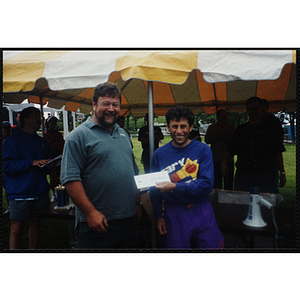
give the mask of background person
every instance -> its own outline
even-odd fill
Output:
[[[134,177],[138,172],[128,134],[116,123],[120,113],[121,97],[121,91],[114,84],[106,82],[95,87],[93,100],[94,115],[70,133],[66,141],[63,154],[61,169],[61,181],[76,206],[76,225],[77,247],[81,249],[116,248],[136,248],[138,239],[136,214],[141,212],[139,197],[136,188]]]
[[[16,124],[12,126],[11,133],[14,134],[21,130],[20,116],[21,112],[17,112],[16,115],[15,119],[16,123]]]
[[[51,116],[45,121],[45,125],[44,138],[49,142],[51,146],[51,150],[54,158],[62,154],[65,141],[64,140],[63,136],[56,128],[58,119],[55,116]],[[55,202],[56,200],[55,187],[59,185],[60,183],[60,166],[57,166],[49,176],[50,176],[50,188],[52,192],[51,202]]]
[[[195,129],[193,129],[190,134],[189,137],[190,139],[194,139],[200,142],[202,141],[199,131]]]
[[[224,177],[221,171],[221,166],[225,151],[229,141],[231,139],[235,129],[234,125],[227,122],[227,112],[223,109],[217,110],[217,122],[209,126],[206,133],[205,138],[205,142],[211,145],[212,155],[213,153],[214,173],[214,188],[218,189],[222,189],[224,187],[225,190],[233,190],[234,168],[234,162],[232,158],[227,162],[228,170],[228,174]],[[223,179],[224,180],[224,186],[223,184]]]
[[[284,133],[280,120],[272,114],[268,113],[269,107],[269,103],[266,99],[262,99],[262,107],[261,105],[262,111],[261,118],[265,126],[272,135],[274,139],[277,139],[282,145],[282,152],[285,152],[286,150],[283,144]],[[274,161],[271,171],[271,176],[273,176],[274,191],[275,193],[279,193],[279,170]]]
[[[3,139],[2,140],[2,144],[3,144],[6,138],[11,135],[11,124],[7,121],[3,121],[2,124],[2,135]]]
[[[172,182],[165,182],[157,183],[155,187],[150,189],[150,195],[153,206],[153,210],[157,219],[157,227],[160,233],[165,236],[165,248],[200,248],[219,249],[223,247],[223,237],[216,223],[213,210],[209,200],[209,196],[213,186],[213,167],[212,154],[209,146],[198,141],[189,139],[189,135],[193,127],[194,117],[192,111],[182,106],[178,106],[169,110],[166,115],[167,126],[172,138],[172,141],[161,147],[154,152],[151,167],[152,172],[167,171]],[[162,207],[162,201],[164,201],[164,211]]]
[[[274,162],[281,172],[280,183],[279,187],[283,187],[286,183],[282,154],[282,143],[277,139],[275,139],[268,127],[263,123],[261,118],[262,112],[261,108],[262,104],[261,99],[257,97],[250,97],[246,103],[246,107],[249,118],[248,122],[237,127],[227,148],[222,163],[222,171],[225,176],[228,170],[226,162],[234,156],[232,155],[237,155],[237,161],[236,165],[237,169],[235,175],[235,185],[234,189],[238,191],[244,191],[249,192],[251,187],[260,187],[260,192],[269,193],[274,193],[273,175],[270,173]]]
[[[11,222],[10,245],[10,249],[20,249],[22,231],[25,220],[29,220],[29,230],[28,234],[29,242],[29,249],[36,249],[38,241],[40,226],[40,219],[34,215],[35,211],[48,205],[49,203],[49,185],[47,181],[46,174],[52,171],[51,166],[46,166],[52,157],[51,148],[50,144],[44,139],[37,134],[41,124],[41,115],[39,110],[34,107],[24,108],[20,114],[21,130],[7,138],[3,145],[3,168],[6,191],[10,202],[10,216]]]
[[[147,113],[144,118],[146,125],[140,128],[139,132],[138,139],[141,142],[143,151],[142,152],[142,163],[144,167],[144,172],[149,174],[150,170],[150,163],[149,142],[149,130],[148,117],[148,113]],[[159,141],[163,139],[164,139],[164,137],[162,133],[160,128],[158,126],[154,126],[154,150],[156,150],[159,146]]]

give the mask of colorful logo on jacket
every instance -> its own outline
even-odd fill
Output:
[[[194,180],[197,178],[197,173],[199,168],[199,164],[197,163],[197,159],[193,161],[191,161],[188,157],[185,163],[180,170],[170,175],[170,178],[173,183],[175,183],[185,178],[190,177]]]

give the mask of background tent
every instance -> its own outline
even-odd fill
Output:
[[[250,96],[256,96],[267,99],[270,103],[270,111],[279,111],[283,106],[289,111],[295,111],[296,95],[296,52],[291,50],[243,50],[159,51],[89,51],[3,51],[3,95],[5,103],[19,103],[28,98],[28,102],[46,104],[50,107],[61,109],[64,104],[66,110],[75,111],[79,108],[82,113],[88,113],[92,110],[91,101],[95,85],[107,81],[115,82],[122,89],[122,116],[130,112],[135,116],[144,116],[148,109],[149,96],[148,81],[153,83],[152,96],[154,113],[158,116],[165,115],[168,108],[177,104],[182,104],[190,107],[196,114],[202,109],[207,113],[215,113],[217,108],[228,108],[231,112],[245,111],[244,103]]]

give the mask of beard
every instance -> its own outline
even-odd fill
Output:
[[[106,121],[105,118],[105,114],[101,115],[102,116],[97,116],[95,113],[95,116],[97,119],[100,125],[101,125],[106,128],[110,128],[111,127],[115,124],[117,123],[118,116],[115,114],[106,114],[108,116],[113,116],[113,119],[110,121]]]

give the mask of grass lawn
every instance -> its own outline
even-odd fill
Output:
[[[68,226],[72,228],[73,225],[64,220],[42,219],[41,224],[41,232],[39,244],[39,249],[52,249],[51,251],[67,249],[72,249],[69,243]],[[286,144],[285,146],[287,151],[283,153],[285,167],[287,180],[287,184],[284,188],[280,188],[280,193],[283,198],[283,200],[280,205],[287,206],[294,206],[296,199],[296,144]],[[9,240],[10,224],[9,215],[2,215],[2,245],[1,249],[9,249]],[[141,174],[144,174],[143,166],[141,163],[141,155],[142,151],[141,144],[136,137],[132,138],[134,155]],[[21,247],[25,250],[28,246],[28,241],[27,234],[29,225],[25,224]],[[165,137],[160,146],[165,144],[171,140],[170,136],[165,136]],[[4,212],[7,208],[6,200],[2,200],[2,212]],[[2,199],[5,199],[4,189]]]

